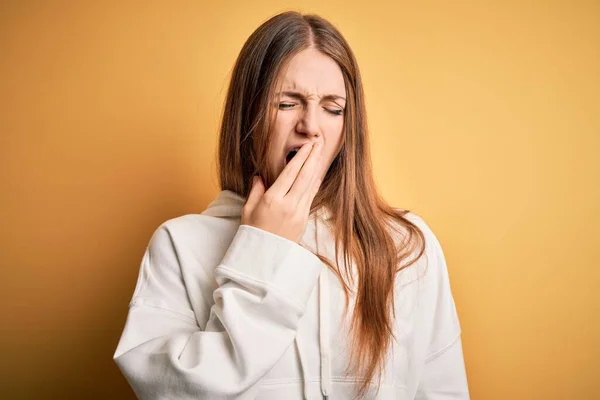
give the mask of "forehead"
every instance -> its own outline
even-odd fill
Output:
[[[333,94],[341,96],[345,96],[345,85],[342,72],[339,66],[333,59],[313,48],[309,48],[302,51],[292,57],[288,64],[287,69],[283,70],[282,90],[293,90],[302,92],[308,95],[318,95]]]

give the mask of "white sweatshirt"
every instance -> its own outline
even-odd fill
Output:
[[[113,358],[140,399],[248,399],[271,400],[320,399],[352,399],[361,377],[343,375],[349,358],[348,326],[351,316],[343,318],[344,296],[338,278],[312,253],[318,251],[333,261],[335,254],[333,239],[325,222],[330,214],[321,210],[311,217],[300,244],[251,226],[240,225],[241,209],[246,199],[230,191],[222,191],[202,214],[182,216],[165,222],[154,232],[144,255],[124,330]],[[397,339],[390,350],[379,388],[373,383],[364,399],[465,400],[469,397],[460,336],[461,332],[442,249],[436,237],[422,219],[411,212],[408,217],[422,229],[426,238],[426,253],[420,260],[397,275],[395,298],[395,332]]]

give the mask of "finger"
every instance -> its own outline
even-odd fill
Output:
[[[307,143],[301,147],[299,151],[285,167],[275,181],[267,191],[277,197],[284,197],[288,192],[292,186],[298,174],[309,155],[313,146],[313,143]]]
[[[311,188],[303,196],[298,205],[298,208],[309,211],[316,196],[319,190],[324,179],[321,172],[317,173],[313,180]],[[319,172],[322,167],[322,162],[319,168]]]
[[[319,166],[321,162],[323,143],[316,143],[313,148],[309,157],[302,167],[287,196],[296,199],[296,204],[299,204],[301,199],[306,195],[310,195],[316,178],[317,180],[320,175],[320,170]]]

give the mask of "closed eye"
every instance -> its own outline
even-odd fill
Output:
[[[341,109],[331,109],[325,108],[326,111],[332,114],[337,116],[341,116],[343,114],[343,110]]]
[[[333,109],[325,107],[322,108],[332,115],[339,116],[343,115],[343,111],[344,110],[335,108]],[[285,110],[294,108],[297,104],[298,103],[279,103],[277,107],[281,110]]]

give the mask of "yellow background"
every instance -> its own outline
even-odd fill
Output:
[[[428,221],[444,246],[464,334],[464,349],[472,398],[478,400],[533,399],[598,399],[600,384],[600,4],[592,1],[512,2],[308,1],[169,2],[165,1],[3,2],[0,8],[0,244],[1,398],[132,399],[133,395],[112,360],[144,249],[154,228],[170,217],[200,212],[217,193],[214,159],[218,120],[230,70],[245,39],[265,19],[285,8],[320,13],[340,27],[355,51],[364,77],[376,178],[385,196],[394,206],[412,209]]]

